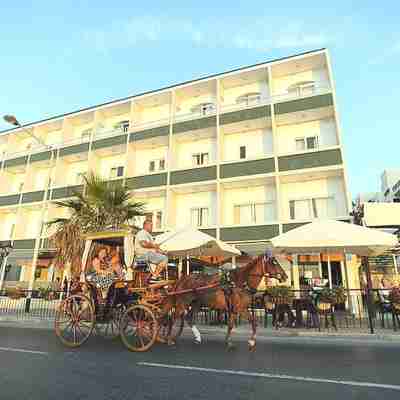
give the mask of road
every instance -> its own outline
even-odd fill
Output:
[[[200,346],[193,345],[186,335],[177,346],[156,345],[150,352],[140,354],[128,352],[119,341],[110,341],[94,336],[81,348],[76,350],[64,349],[50,330],[21,328],[0,326],[0,400],[26,399],[33,400],[62,399],[130,400],[137,399],[210,399],[228,400],[239,399],[303,399],[307,400],[354,399],[400,399],[400,343],[353,341],[334,339],[279,338],[275,337],[259,339],[256,353],[248,353],[244,338],[238,338],[235,351],[227,352],[224,347],[222,335],[210,333],[204,337],[204,343]]]

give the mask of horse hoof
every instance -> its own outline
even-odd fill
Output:
[[[248,343],[249,351],[255,351],[256,345],[256,344],[255,340],[249,340]]]
[[[232,351],[236,348],[235,347],[232,343],[228,342],[226,346],[228,351]]]

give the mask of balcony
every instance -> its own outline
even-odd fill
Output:
[[[170,210],[172,213],[170,216],[169,226],[176,228],[180,228],[190,225],[198,229],[211,229],[215,228],[216,220],[217,203],[216,184],[208,183],[181,187],[174,187],[171,191],[171,205]]]
[[[174,171],[171,172],[171,182],[170,180],[171,185],[177,185],[181,184],[199,182],[212,180],[216,179],[216,165],[210,165],[212,166],[198,167],[184,170]]]
[[[267,174],[275,172],[275,165],[274,158],[266,158],[262,159],[252,160],[237,162],[229,163],[225,163],[220,166],[220,175],[221,179],[236,177],[244,176],[248,176],[260,174]]]

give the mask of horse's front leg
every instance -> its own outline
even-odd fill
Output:
[[[256,347],[256,341],[257,327],[257,323],[254,311],[254,309],[252,309],[248,314],[248,319],[251,326],[251,335],[249,341],[248,339],[249,351],[254,351]]]
[[[227,332],[225,340],[226,345],[228,350],[232,350],[234,347],[231,336],[233,331],[235,319],[235,315],[232,311],[228,311],[228,325]]]
[[[194,302],[187,313],[185,319],[188,325],[191,329],[194,337],[194,343],[197,344],[201,344],[202,340],[201,334],[197,327],[194,323],[194,318],[195,314],[199,311],[200,307],[200,305],[195,302]]]

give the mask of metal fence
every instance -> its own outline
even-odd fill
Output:
[[[259,327],[276,330],[304,330],[328,332],[366,333],[371,332],[366,294],[361,290],[353,288],[345,303],[336,305],[327,310],[320,310],[307,294],[303,291],[293,291],[291,301],[276,303],[272,301],[264,302],[264,292],[257,293],[254,307],[249,310],[255,317]],[[32,292],[24,291],[23,296],[19,298],[7,296],[4,292],[0,294],[0,319],[35,320],[53,320],[61,300],[67,295],[63,292],[54,292],[42,299],[37,291]],[[391,303],[381,303],[377,288],[372,291],[371,314],[372,328],[375,333],[386,332],[395,332],[400,333],[400,312],[396,311]],[[195,317],[196,323],[201,325],[222,326],[227,325],[227,317],[226,313],[202,307]],[[236,322],[239,326],[248,324],[247,320],[239,316]]]

